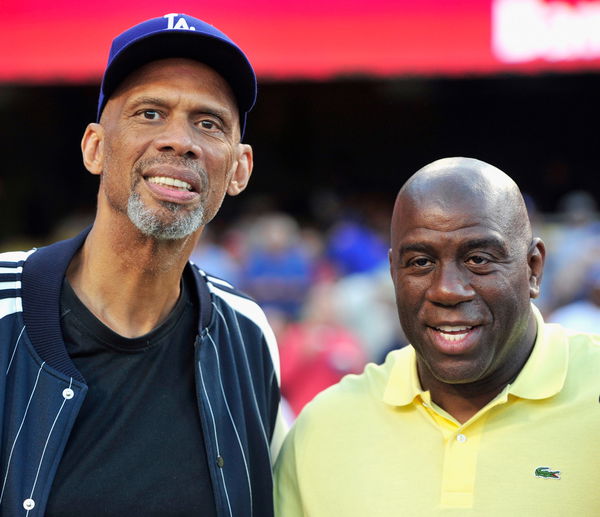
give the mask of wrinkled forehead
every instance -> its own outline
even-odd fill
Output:
[[[479,226],[489,228],[502,233],[507,229],[506,212],[502,211],[500,205],[491,203],[489,199],[473,198],[460,198],[444,197],[442,198],[423,198],[419,199],[411,198],[400,201],[395,212],[393,223],[393,236],[405,235],[418,229],[428,229],[440,232],[453,232],[461,229]]]

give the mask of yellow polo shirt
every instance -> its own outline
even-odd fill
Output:
[[[351,375],[318,396],[303,411],[287,438],[276,465],[275,496],[277,517],[391,517],[436,515],[502,517],[600,516],[600,336],[573,332],[556,325],[544,324],[537,310],[538,334],[532,354],[517,379],[467,422],[462,425],[431,401],[429,392],[422,390],[417,374],[415,352],[411,346],[391,353],[383,365],[368,365],[362,375]]]

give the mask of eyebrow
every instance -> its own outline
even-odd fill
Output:
[[[398,251],[400,257],[406,253],[410,252],[427,253],[431,253],[433,248],[429,245],[424,243],[416,242],[418,243],[411,243],[401,246]]]
[[[130,104],[131,108],[135,108],[141,105],[146,104],[154,105],[162,107],[168,107],[168,103],[163,99],[156,97],[139,97],[134,99]]]
[[[460,249],[466,251],[479,248],[492,248],[505,255],[508,254],[508,248],[504,240],[496,237],[484,237],[470,240],[464,243],[460,247]]]

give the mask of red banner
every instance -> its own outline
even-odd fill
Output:
[[[100,77],[112,38],[127,27],[146,18],[164,15],[177,9],[203,19],[223,30],[244,49],[261,78],[306,78],[325,79],[338,76],[359,75],[389,76],[475,74],[594,69],[600,69],[600,0],[453,0],[341,0],[294,2],[287,0],[221,0],[217,2],[146,0],[104,0],[100,3],[69,0],[1,0],[2,29],[0,35],[0,81],[27,82],[96,81]]]

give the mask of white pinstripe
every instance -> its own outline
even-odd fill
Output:
[[[198,367],[199,371],[204,394],[208,404],[213,426],[214,433],[215,437],[215,442],[217,446],[217,453],[220,457],[220,449],[214,414],[212,408],[205,384],[202,370],[202,366],[199,360],[198,362]],[[226,497],[229,511],[230,517],[233,517],[231,506],[227,490],[224,474],[222,468],[219,468],[221,475]]]
[[[259,417],[260,428],[262,433],[264,442],[270,458],[270,449],[269,440],[265,429],[263,423],[262,418]],[[250,378],[252,378],[252,374],[250,369],[249,362],[247,357],[245,348],[242,347],[242,351],[244,359],[244,362]],[[255,391],[251,389],[252,397],[257,414],[260,415],[260,411]],[[227,321],[222,313],[217,306],[213,303],[215,309],[222,319],[227,329],[229,330]],[[238,328],[238,335],[240,332]]]
[[[50,438],[52,434],[57,421],[67,400],[66,398],[63,398],[63,401],[58,411],[50,429],[42,452],[38,466],[30,495],[30,498],[33,499],[33,496],[39,475],[41,467]],[[71,388],[73,379],[70,378],[69,388]],[[27,510],[26,516],[28,515],[30,510]]]
[[[45,364],[45,360],[40,366],[37,375],[36,380],[29,398],[22,420],[13,442],[7,463],[6,468],[6,472],[0,494],[0,503],[1,503],[5,489],[6,484],[10,468],[10,464],[16,443],[18,440],[20,433],[22,429],[34,394],[39,380],[39,377]]]
[[[213,347],[217,360],[220,387],[229,417],[234,429],[243,459],[247,478],[250,500],[251,517],[253,514],[253,495],[247,459],[242,445],[240,437],[231,412],[224,389],[221,376],[220,360],[216,345],[210,333],[207,333]]]
[[[8,375],[10,369],[19,343],[22,335],[25,329],[25,326],[23,326],[14,347],[9,364],[6,371],[6,375]]]

